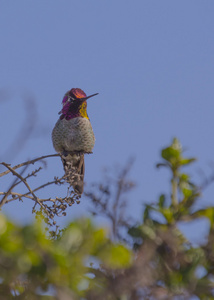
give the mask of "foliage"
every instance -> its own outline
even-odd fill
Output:
[[[192,182],[191,176],[182,170],[193,163],[196,159],[184,157],[184,152],[178,140],[174,139],[171,145],[162,150],[162,160],[156,167],[167,168],[171,175],[171,188],[170,192],[160,196],[156,204],[146,204],[144,210],[142,221],[139,225],[128,219],[125,209],[126,200],[128,193],[135,185],[127,178],[131,166],[131,162],[123,169],[119,171],[114,179],[107,175],[104,181],[94,186],[86,195],[94,206],[92,213],[95,219],[97,214],[105,216],[111,225],[111,233],[103,228],[98,228],[90,219],[77,219],[60,232],[49,231],[49,235],[44,229],[44,223],[40,218],[33,224],[26,226],[19,226],[8,220],[1,214],[0,219],[0,299],[58,299],[62,300],[77,299],[97,300],[104,299],[114,300],[161,299],[214,299],[214,207],[206,207],[202,209],[197,209],[195,204],[201,197],[201,188]],[[206,219],[210,224],[205,243],[200,245],[192,245],[179,229],[179,224],[184,221],[186,224],[202,218]],[[42,208],[40,214],[44,214]]]
[[[132,256],[130,250],[120,244],[113,243],[107,238],[107,234],[103,228],[96,229],[89,219],[78,220],[69,224],[60,237],[55,240],[47,238],[43,229],[42,223],[38,221],[31,225],[22,227],[13,224],[2,215],[0,217],[0,266],[0,277],[2,281],[0,285],[0,289],[1,299],[8,299],[11,293],[11,298],[32,299],[48,299],[51,297],[43,296],[39,296],[38,292],[42,294],[48,290],[51,294],[56,294],[57,298],[63,299],[69,296],[72,299],[76,299],[76,296],[81,296],[92,291],[96,288],[102,290],[105,281],[104,274],[109,269],[119,272],[130,265]],[[98,265],[102,265],[102,271],[98,269]],[[96,279],[97,273],[99,280]],[[103,272],[102,277],[99,275]]]

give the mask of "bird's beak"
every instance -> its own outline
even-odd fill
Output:
[[[82,98],[81,98],[78,100],[85,101],[90,98],[95,96],[99,94],[98,93],[94,93],[96,94],[93,94],[89,96]]]

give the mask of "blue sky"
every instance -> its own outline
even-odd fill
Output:
[[[51,131],[57,120],[64,93],[72,87],[82,88],[87,94],[100,93],[88,102],[88,112],[96,137],[95,153],[86,158],[86,174],[85,179],[88,184],[100,179],[104,166],[124,165],[130,156],[135,156],[135,162],[130,177],[137,182],[137,187],[130,197],[130,212],[138,221],[141,217],[142,203],[156,201],[159,194],[169,190],[169,176],[165,170],[156,170],[155,165],[160,159],[160,150],[171,142],[173,137],[177,136],[187,150],[185,154],[197,157],[199,162],[189,170],[191,174],[197,174],[201,168],[207,174],[211,174],[214,152],[213,126],[214,96],[214,2],[193,0],[189,1],[153,0],[119,1],[74,1],[70,0],[58,1],[49,0],[21,1],[0,1],[0,29],[1,39],[0,62],[1,127],[0,132],[2,145],[0,153],[1,161],[9,159],[8,163],[14,164],[43,155],[54,153],[51,138]],[[8,157],[11,147],[16,151],[12,143],[22,125],[30,121],[25,117],[25,104],[24,99],[29,96],[34,97],[36,106],[33,110],[36,121],[35,128],[30,138],[14,158]],[[17,220],[30,220],[32,203],[9,204],[4,211]],[[43,180],[62,175],[61,159],[48,159],[48,165]],[[83,199],[81,204],[70,209],[67,221],[74,216],[87,214],[88,201]],[[199,205],[213,204],[213,184],[204,193],[203,201]],[[55,189],[54,194],[65,193],[60,189]],[[193,225],[190,233],[195,234]],[[200,176],[194,176],[200,182]]]

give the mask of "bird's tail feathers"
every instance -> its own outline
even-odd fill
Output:
[[[84,161],[84,154],[82,153],[78,153],[72,154],[74,153],[64,156],[63,154],[61,157],[64,168],[66,181],[72,186],[73,186],[75,192],[80,195],[83,193],[84,183],[85,164]]]

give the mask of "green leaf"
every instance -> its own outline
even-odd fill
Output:
[[[192,216],[197,217],[204,217],[209,219],[211,224],[213,224],[214,222],[214,207],[207,207],[209,208],[199,210],[192,214]]]
[[[184,182],[182,181],[188,182],[189,180],[189,175],[185,173],[181,173],[179,176],[179,178],[180,182]]]
[[[160,210],[161,213],[165,218],[168,223],[172,223],[174,220],[174,215],[172,210],[171,207],[167,207],[169,208],[164,208]]]
[[[158,205],[161,209],[162,208],[164,207],[166,198],[164,194],[162,194],[161,196],[160,194]]]
[[[182,158],[184,159],[181,159],[180,164],[183,165],[187,165],[191,163],[196,161],[196,158],[188,158],[190,159],[186,158]]]
[[[145,208],[143,216],[144,223],[149,217],[149,215],[150,209],[151,209],[149,205],[146,205]]]
[[[182,192],[185,198],[188,198],[192,196],[193,192],[191,189],[187,188],[182,188]]]
[[[173,160],[178,160],[180,157],[180,151],[177,149],[173,149],[172,147],[168,147],[168,148],[163,149],[161,154],[163,158],[171,163],[172,163]]]
[[[132,259],[131,251],[130,251],[125,247],[122,245],[118,245],[109,245],[102,253],[101,257],[106,266],[115,269],[122,268],[130,266]]]
[[[140,228],[136,227],[131,227],[130,229],[129,227],[128,234],[135,238],[143,237],[142,236],[142,232]]]
[[[155,240],[156,236],[156,233],[151,226],[149,226],[144,224],[139,228],[141,229],[141,233],[143,238],[148,238],[152,240]]]

